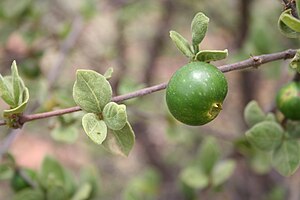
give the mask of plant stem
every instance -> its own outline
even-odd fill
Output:
[[[224,65],[218,68],[224,73],[237,70],[240,70],[253,67],[256,68],[263,64],[277,60],[293,58],[297,50],[293,49],[289,49],[284,51],[270,54],[266,54],[257,56],[254,56],[250,58],[236,63]],[[33,114],[27,114],[20,117],[20,123],[23,124],[30,121],[62,115],[69,113],[80,111],[82,109],[78,106],[67,108],[48,112]],[[160,84],[142,89],[126,94],[113,97],[112,101],[117,103],[122,102],[126,100],[149,94],[158,91],[165,89],[167,86],[167,82]],[[0,126],[6,125],[5,121],[0,121]]]

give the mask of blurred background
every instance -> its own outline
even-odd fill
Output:
[[[169,30],[176,30],[191,41],[190,24],[193,17],[199,11],[204,12],[210,19],[208,32],[200,47],[201,49],[229,50],[229,58],[213,63],[218,66],[246,59],[253,55],[271,53],[299,46],[299,42],[282,36],[277,29],[277,20],[283,8],[282,2],[278,0],[158,0],[152,1],[140,0],[0,0],[0,73],[4,75],[9,74],[12,61],[17,60],[19,72],[30,92],[30,102],[26,112],[31,113],[43,112],[73,106],[72,93],[76,70],[82,68],[93,69],[103,74],[110,66],[114,68],[113,76],[110,81],[115,95],[124,94],[145,87],[168,81],[174,72],[188,61],[176,48],[169,37]],[[127,106],[128,116],[136,135],[136,143],[128,158],[112,155],[88,139],[81,126],[80,118],[85,113],[79,112],[60,117],[49,118],[28,123],[20,130],[10,130],[4,126],[0,127],[0,158],[9,152],[14,156],[18,167],[39,170],[46,155],[53,157],[78,181],[80,172],[85,169],[92,170],[97,183],[95,199],[115,200],[120,199],[157,199],[161,200],[202,199],[267,200],[300,199],[300,185],[299,172],[289,178],[284,178],[272,170],[269,159],[249,146],[243,137],[247,127],[243,118],[243,111],[246,104],[254,98],[266,112],[274,108],[274,99],[277,89],[294,76],[287,68],[288,61],[279,61],[264,65],[258,69],[231,72],[225,74],[229,83],[229,91],[224,104],[224,109],[216,119],[207,125],[199,127],[186,126],[174,120],[167,111],[164,91],[124,102]],[[234,161],[235,167],[226,180],[216,187],[194,187],[184,178],[183,171],[199,159],[203,142],[210,136],[215,137],[214,144],[219,147],[221,161],[230,159]],[[1,180],[0,185],[0,199],[11,199],[14,193],[10,186],[9,180]],[[1,110],[8,107],[1,101]]]

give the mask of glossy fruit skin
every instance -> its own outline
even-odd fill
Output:
[[[218,115],[222,108],[222,104],[228,92],[228,83],[223,73],[215,66],[204,62],[192,62],[177,70],[169,81],[166,91],[166,102],[170,112],[177,120],[185,124],[194,126],[206,124],[214,119]]]
[[[277,107],[284,115],[287,118],[293,120],[300,120],[300,82],[290,82],[282,87],[278,92],[276,97],[276,101]]]

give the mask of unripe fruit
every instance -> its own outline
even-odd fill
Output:
[[[222,104],[227,94],[228,89],[228,85],[225,77],[221,71],[213,65],[203,62],[192,62],[177,70],[170,80],[166,90],[166,101],[170,112],[175,118],[185,124],[194,126],[206,124],[216,118],[219,113],[222,109]]]
[[[276,99],[277,108],[283,113],[286,118],[293,120],[300,120],[300,83],[298,82],[291,82],[285,85],[278,91]]]

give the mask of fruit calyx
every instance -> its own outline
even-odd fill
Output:
[[[208,116],[213,119],[219,114],[222,109],[222,103],[213,103],[210,110],[209,109]]]

